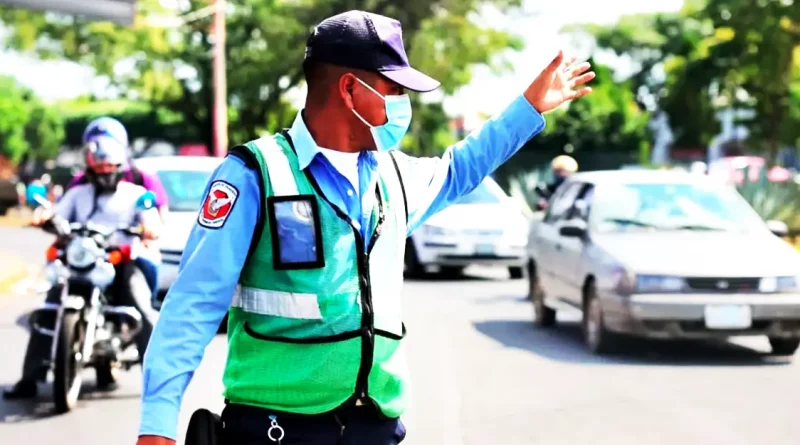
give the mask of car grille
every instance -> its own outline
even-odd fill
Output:
[[[178,265],[180,262],[182,254],[182,251],[169,250],[161,249],[162,259],[163,264],[169,264]]]
[[[499,236],[503,235],[503,229],[465,229],[463,232],[464,234],[476,236]]]
[[[702,291],[732,292],[753,291],[758,290],[759,286],[760,278],[732,278],[728,277],[710,278],[705,277],[701,278],[687,278],[686,281],[689,288],[693,290]]]

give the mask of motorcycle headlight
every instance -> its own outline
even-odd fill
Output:
[[[78,268],[86,268],[95,263],[98,259],[97,248],[95,242],[87,238],[75,238],[67,244],[66,253],[66,260],[69,265]]]
[[[636,275],[636,288],[637,292],[677,292],[683,290],[685,286],[685,280],[680,277],[653,275]]]

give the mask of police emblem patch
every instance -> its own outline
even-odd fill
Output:
[[[204,201],[198,217],[198,224],[206,228],[217,229],[223,227],[238,197],[238,189],[232,185],[224,181],[219,180],[212,183],[208,193]]]

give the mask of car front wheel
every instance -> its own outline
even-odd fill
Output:
[[[794,338],[782,338],[770,337],[769,342],[771,346],[773,355],[788,356],[794,355],[800,345],[800,339]]]
[[[544,293],[539,285],[537,272],[534,264],[531,262],[528,267],[529,294],[528,298],[532,301],[534,309],[534,322],[536,326],[543,327],[549,327],[555,325],[556,321],[556,311],[548,307],[544,303]]]
[[[605,325],[604,317],[600,300],[597,294],[596,288],[593,280],[589,280],[586,284],[584,290],[584,303],[582,324],[584,339],[586,344],[592,353],[599,355],[610,352],[613,340],[612,333],[608,331]]]

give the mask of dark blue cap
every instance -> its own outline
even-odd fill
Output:
[[[305,60],[322,62],[345,67],[380,73],[385,77],[410,90],[420,92],[428,92],[436,89],[441,85],[438,81],[411,67],[403,45],[401,23],[395,19],[368,12],[353,10],[327,18],[317,25],[307,41]]]

